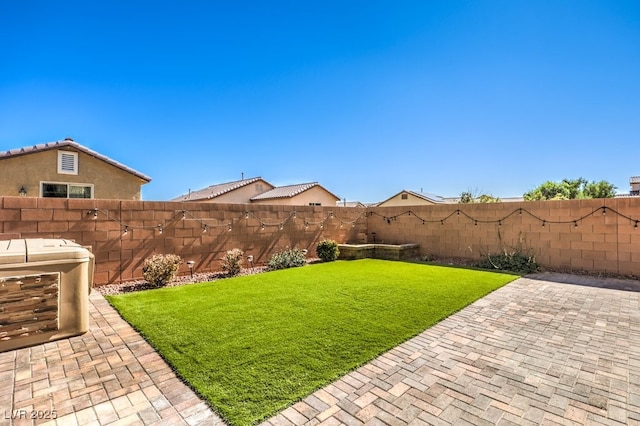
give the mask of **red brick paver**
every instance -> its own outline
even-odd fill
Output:
[[[90,297],[91,305],[90,312],[91,318],[90,331],[84,335],[0,354],[0,426],[41,424],[58,425],[212,425],[224,424],[201,399],[177,377],[171,369],[146,341],[125,322],[100,294],[94,291]]]

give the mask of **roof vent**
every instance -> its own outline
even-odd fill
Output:
[[[74,141],[74,139],[70,137],[67,137],[63,140],[68,141]]]

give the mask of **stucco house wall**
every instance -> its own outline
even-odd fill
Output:
[[[141,185],[148,182],[135,175],[69,146],[58,149],[49,149],[31,152],[26,154],[0,158],[0,196],[18,196],[21,188],[26,190],[26,197],[42,197],[42,182],[80,184],[93,187],[93,199],[102,199],[141,200]],[[58,173],[58,151],[77,153],[77,174]]]
[[[336,201],[340,200],[320,186],[316,186],[291,197],[274,198],[258,200],[253,200],[251,204],[265,204],[288,205],[293,205],[306,206],[311,205],[332,206],[336,206]]]
[[[379,204],[380,207],[409,206],[424,205],[433,205],[437,203],[435,203],[423,198],[418,197],[408,192],[404,192],[404,193],[400,193],[386,200]],[[402,194],[407,194],[407,199],[402,199]]]

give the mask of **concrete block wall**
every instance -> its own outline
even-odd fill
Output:
[[[640,276],[640,227],[634,228],[635,220],[640,220],[640,197],[588,200],[397,207],[380,207],[367,209],[340,207],[222,204],[4,197],[0,201],[0,238],[66,238],[91,247],[96,257],[95,283],[99,285],[142,278],[143,259],[155,253],[178,254],[186,261],[194,260],[196,272],[219,271],[220,259],[227,250],[238,247],[254,258],[254,264],[264,264],[275,251],[288,247],[307,249],[312,257],[318,241],[329,238],[341,243],[364,244],[375,243],[420,244],[420,255],[478,259],[485,254],[521,248],[534,254],[540,265],[567,270],[583,270]],[[182,274],[188,274],[186,263],[181,269]]]
[[[590,271],[640,276],[640,225],[636,228],[636,220],[640,220],[640,197],[607,199],[477,204],[451,204],[447,205],[377,208],[370,211],[367,220],[368,239],[373,239],[373,232],[378,243],[419,243],[421,255],[478,259],[487,253],[496,254],[504,250],[513,251],[518,247],[535,255],[539,264],[550,268],[579,271]]]
[[[265,264],[273,252],[289,247],[307,249],[310,256],[315,256],[315,244],[325,238],[341,241],[363,239],[366,234],[366,218],[362,209],[309,206],[295,206],[158,202],[5,197],[0,199],[0,238],[61,238],[73,240],[84,246],[90,246],[96,257],[95,285],[142,279],[142,264],[145,258],[155,253],[178,254],[186,261],[191,260],[195,262],[194,270],[199,273],[220,270],[220,259],[227,250],[238,248],[254,258],[254,265]],[[187,275],[189,267],[183,264],[180,272]],[[250,212],[247,220],[244,212]]]

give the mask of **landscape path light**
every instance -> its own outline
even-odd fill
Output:
[[[191,278],[193,279],[193,270],[195,262],[191,260],[186,262],[188,267],[190,271]]]

